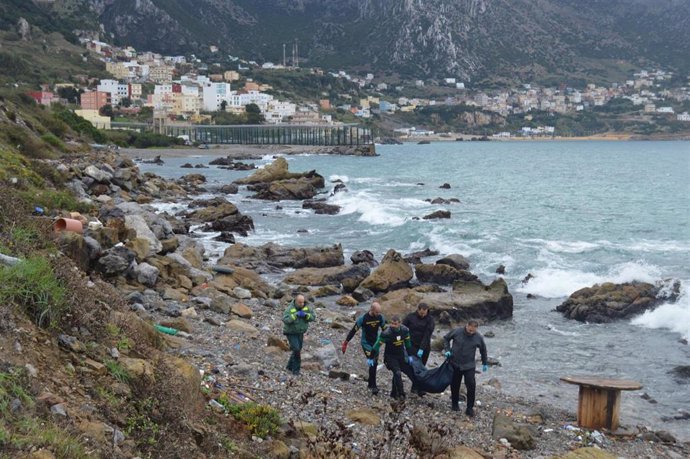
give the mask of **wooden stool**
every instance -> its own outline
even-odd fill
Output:
[[[579,385],[579,396],[577,417],[579,426],[594,429],[605,428],[612,431],[618,429],[619,419],[620,397],[621,390],[638,390],[642,388],[642,384],[629,380],[620,380],[591,377],[579,377],[568,376],[559,378],[564,382]]]

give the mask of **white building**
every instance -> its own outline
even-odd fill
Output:
[[[232,94],[230,84],[226,83],[209,83],[204,83],[203,90],[203,95],[202,110],[210,112],[220,111],[224,101],[226,106],[231,104]]]
[[[289,102],[285,102],[273,100],[268,102],[266,111],[263,113],[267,123],[277,124],[284,122],[287,118],[292,117],[296,111],[296,104]]]
[[[122,99],[126,98],[130,96],[129,85],[120,83],[116,80],[102,80],[101,79],[96,91],[109,93],[111,96],[111,102],[113,106],[118,105]]]
[[[685,113],[679,114],[677,116],[677,120],[679,121],[690,122],[690,114],[687,112],[683,112]]]
[[[673,114],[674,112],[674,111],[673,107],[668,106],[666,107],[658,107],[656,111],[659,113]]]

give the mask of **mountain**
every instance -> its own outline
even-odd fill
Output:
[[[112,41],[162,53],[208,52],[208,45],[218,45],[224,52],[261,61],[281,62],[284,43],[289,57],[293,43],[298,42],[300,63],[331,68],[388,71],[407,77],[450,76],[475,80],[489,77],[531,79],[565,76],[604,77],[617,69],[618,64],[652,65],[657,64],[687,72],[690,64],[690,0],[500,0],[261,0],[60,0],[53,0],[48,8],[72,4],[89,5],[85,10],[97,17]]]

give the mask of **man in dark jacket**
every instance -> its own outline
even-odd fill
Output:
[[[474,416],[473,405],[474,407],[476,386],[475,377],[475,364],[476,348],[480,351],[483,373],[488,370],[487,350],[482,335],[477,332],[478,322],[470,319],[465,327],[452,330],[444,337],[445,347],[445,356],[450,359],[453,370],[453,378],[451,384],[452,411],[459,411],[459,390],[462,379],[464,379],[467,392],[467,407],[465,413],[470,417]]]
[[[370,310],[358,318],[342,344],[341,349],[344,355],[346,351],[348,343],[352,339],[359,329],[362,329],[361,340],[361,345],[367,360],[367,364],[369,368],[368,388],[374,395],[378,394],[378,390],[376,380],[378,361],[378,352],[374,351],[373,347],[377,342],[380,332],[386,327],[386,323],[385,319],[381,313],[381,307],[379,303],[374,301],[371,306]]]
[[[428,360],[431,348],[431,339],[435,326],[435,322],[429,313],[429,306],[422,302],[418,306],[416,311],[407,315],[403,321],[403,325],[409,328],[412,346],[412,354],[417,356],[426,365]]]
[[[287,365],[287,369],[295,375],[299,375],[301,366],[301,351],[303,343],[303,335],[307,330],[309,325],[316,317],[314,311],[305,304],[305,299],[303,295],[298,295],[295,299],[290,302],[284,313],[283,318],[284,327],[283,332],[286,336],[292,352],[291,356]]]
[[[373,348],[377,353],[381,344],[385,342],[384,361],[387,368],[393,373],[392,388],[390,396],[395,399],[405,399],[404,387],[402,379],[402,373],[406,374],[412,379],[414,376],[412,368],[410,365],[412,358],[408,353],[411,348],[411,344],[409,330],[402,324],[399,316],[393,316],[388,328],[381,333]]]

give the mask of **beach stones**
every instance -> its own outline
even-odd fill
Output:
[[[359,286],[370,290],[375,293],[387,291],[406,287],[413,276],[413,271],[409,264],[404,260],[401,254],[391,248],[386,254],[379,265],[374,272],[365,279]]]

